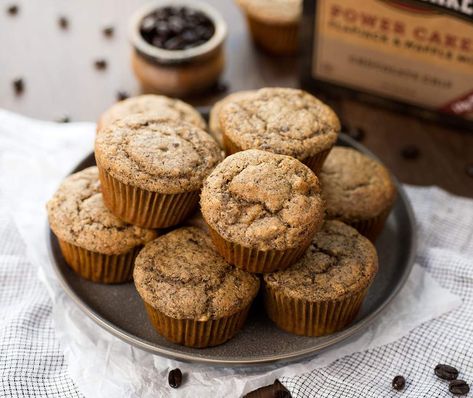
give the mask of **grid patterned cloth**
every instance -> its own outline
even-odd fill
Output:
[[[408,188],[408,193],[413,204],[419,226],[420,235],[417,262],[427,269],[441,285],[459,295],[463,302],[459,309],[422,325],[397,342],[365,352],[356,353],[336,361],[329,366],[298,377],[281,379],[294,398],[319,397],[390,397],[401,396],[391,388],[391,380],[399,374],[406,378],[406,388],[401,397],[452,397],[448,390],[448,383],[437,378],[432,370],[439,363],[445,363],[456,367],[460,372],[459,378],[465,380],[471,385],[473,395],[473,200],[455,197],[435,188]]]
[[[62,351],[55,336],[52,318],[52,304],[46,289],[37,277],[37,270],[33,267],[25,256],[26,248],[0,195],[0,397],[81,397],[69,375]]]
[[[438,363],[446,363],[456,366],[460,371],[460,378],[473,383],[473,200],[455,197],[437,188],[406,187],[418,220],[420,235],[417,261],[444,287],[461,296],[463,303],[460,308],[435,320],[425,323],[397,342],[367,351],[353,354],[338,360],[326,367],[301,376],[280,378],[295,398],[308,397],[390,397],[401,396],[391,389],[391,379],[398,374],[404,375],[408,382],[402,397],[450,397],[447,383],[439,380],[433,375],[433,368]],[[4,187],[0,187],[0,397],[81,397],[79,389],[69,375],[62,351],[55,334],[52,319],[52,303],[45,288],[38,278],[37,270],[28,259],[26,246],[19,231],[25,230],[15,224],[2,194]],[[14,125],[15,136],[1,135],[3,142],[22,142],[17,137],[24,125]],[[37,139],[34,143],[35,148],[43,147],[56,157],[61,155],[49,144]],[[6,165],[2,161],[3,151],[8,145],[0,145],[0,169]],[[37,128],[50,130],[54,127],[49,124]],[[30,150],[21,146],[20,150]]]

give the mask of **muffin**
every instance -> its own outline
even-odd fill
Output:
[[[155,117],[165,118],[177,121],[183,120],[202,129],[206,129],[206,123],[198,111],[188,104],[182,101],[164,96],[151,94],[132,97],[116,103],[103,113],[99,119],[97,126],[97,132],[113,123],[115,121],[124,117],[135,114],[147,113],[151,114]]]
[[[242,98],[234,100],[224,105],[219,113],[224,145],[227,154],[249,149],[259,149],[294,157],[304,163],[316,173],[319,171],[326,157],[336,142],[340,129],[340,122],[332,109],[313,96],[301,90],[288,88],[264,88]]]
[[[203,130],[188,123],[164,119],[148,114],[137,114],[118,120],[102,130],[97,136],[95,146],[95,153],[105,204],[116,216],[130,223],[149,228],[164,228],[177,224],[193,211],[198,202],[200,190],[204,180],[222,158],[221,150],[212,137]]]
[[[90,167],[67,177],[47,204],[47,209],[50,227],[58,239],[61,250],[68,265],[80,276],[93,282],[108,283],[121,283],[131,280],[134,260],[137,254],[144,244],[154,239],[157,235],[155,231],[127,224],[116,217],[105,207],[100,190],[97,167]]]
[[[208,235],[203,231],[192,226],[175,230],[147,244],[135,260],[134,280],[137,291],[143,300],[151,322],[157,331],[167,339],[175,343],[193,347],[206,347],[221,344],[233,337],[238,330],[242,328],[252,302],[258,291],[260,282],[258,278],[230,265],[216,252]]]
[[[233,93],[227,96],[214,104],[210,111],[209,118],[209,130],[211,134],[223,149],[223,141],[222,132],[220,127],[220,123],[219,119],[220,111],[224,105],[238,99],[244,98],[249,95],[255,92],[254,90],[247,90]]]
[[[247,17],[248,26],[254,41],[261,48],[269,53],[276,55],[293,55],[297,52],[298,46],[298,34],[302,12],[302,0],[236,0]]]
[[[325,200],[327,218],[340,220],[352,226],[365,236],[374,241],[381,232],[396,198],[396,189],[389,171],[383,165],[353,149],[342,147],[335,147],[327,158],[319,176],[322,187],[322,196]]]
[[[321,231],[316,234],[309,248],[303,257],[288,269],[264,275],[264,286],[265,306],[268,314],[278,327],[288,332],[306,336],[321,336],[341,330],[355,318],[378,269],[377,253],[372,243],[353,228],[339,221],[325,221]]]
[[[269,272],[287,267],[298,259],[305,251],[315,233],[321,227],[324,212],[318,179],[310,169],[292,157],[256,150],[248,150],[230,156],[217,166],[204,183],[201,198],[201,212],[210,230],[211,237],[218,250],[228,262],[250,272]]]

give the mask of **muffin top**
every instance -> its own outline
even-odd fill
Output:
[[[246,96],[253,94],[256,90],[249,90],[237,92],[230,94],[221,100],[214,104],[210,111],[209,118],[209,130],[212,135],[223,148],[223,141],[219,118],[222,107],[226,104],[238,99],[246,98]]]
[[[236,0],[244,10],[254,18],[270,23],[278,24],[293,23],[299,21],[302,11],[302,0]]]
[[[213,138],[203,130],[188,123],[159,118],[148,114],[137,114],[118,120],[102,130],[97,136],[95,146],[95,154],[97,162],[114,178],[125,184],[131,185],[150,191],[171,194],[199,190],[203,181],[222,158],[221,150]]]
[[[215,251],[210,238],[204,231],[194,227],[185,227],[173,231],[156,239],[145,246],[136,258],[134,272],[134,282],[139,293],[145,302],[170,317],[177,319],[192,319],[202,321],[224,317],[232,315],[249,305],[256,295],[259,288],[259,279],[252,275],[229,264]]]
[[[154,116],[178,121],[182,120],[192,124],[202,129],[206,129],[206,123],[198,111],[188,104],[182,101],[164,96],[158,95],[153,95],[149,94],[129,98],[122,101],[118,102],[105,111],[101,116],[98,123],[98,130],[105,128],[115,121],[119,119],[133,114],[148,113]]]
[[[327,158],[319,175],[322,188],[322,196],[325,200],[327,217],[349,221],[358,221],[377,216],[392,205],[396,197],[396,189],[388,170],[378,162],[351,148],[339,147],[334,147]]]
[[[301,90],[286,88],[264,88],[242,98],[234,100],[224,105],[220,112],[220,125],[223,133],[232,141],[244,150],[249,149],[260,149],[291,156],[301,160],[332,147],[336,141],[340,128],[340,122],[332,109],[313,96]]]
[[[321,230],[314,237],[312,242],[304,256],[297,262],[285,270],[275,272],[264,275],[264,281],[267,286],[280,292],[289,297],[313,302],[340,299],[344,296],[357,293],[368,287],[376,275],[378,267],[378,260],[376,250],[370,241],[361,235],[353,228],[339,221],[325,221]]]
[[[241,151],[228,157],[218,165],[205,182],[201,196],[201,211],[206,222],[226,240],[247,247],[256,248],[260,250],[283,250],[296,247],[310,239],[314,233],[321,225],[324,211],[317,177],[310,169],[292,157],[256,150]]]
[[[127,252],[136,246],[143,245],[158,236],[155,231],[128,224],[122,221],[111,213],[104,205],[101,193],[97,167],[93,166],[67,177],[47,204],[48,217],[51,228],[57,237],[62,240],[90,251],[108,255],[122,254]]]

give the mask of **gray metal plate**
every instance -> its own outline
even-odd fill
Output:
[[[102,327],[130,344],[149,351],[155,354],[180,360],[218,365],[258,365],[279,361],[291,361],[312,355],[330,347],[364,329],[380,314],[397,294],[409,275],[413,264],[416,244],[415,231],[415,223],[411,207],[402,188],[397,182],[398,198],[383,231],[376,244],[378,250],[380,269],[357,318],[345,330],[332,335],[316,338],[303,337],[289,334],[279,330],[265,315],[260,296],[254,303],[245,327],[235,338],[220,346],[203,349],[196,349],[180,346],[167,341],[155,332],[148,320],[143,304],[132,283],[117,285],[104,285],[92,283],[77,276],[66,264],[58,246],[58,241],[49,229],[48,243],[54,268],[65,291],[80,307],[89,316]],[[354,147],[368,155],[373,156],[368,150],[342,133],[338,144]],[[95,164],[94,155],[90,154],[77,167],[74,172]]]

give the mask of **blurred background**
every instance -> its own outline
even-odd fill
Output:
[[[0,68],[0,106],[32,117],[48,120],[60,120],[66,116],[72,121],[93,121],[122,94],[139,95],[140,88],[130,66],[129,20],[134,11],[148,1],[138,0],[84,0],[76,1],[54,0],[30,1],[2,1],[0,13],[0,38],[2,45]],[[295,58],[279,59],[274,63],[272,58],[254,48],[246,28],[244,17],[233,0],[207,0],[223,15],[228,25],[228,33],[225,50],[227,59],[221,86],[214,92],[190,99],[196,105],[210,104],[227,92],[272,85],[293,86],[299,84]],[[23,79],[24,89],[22,95],[15,95],[14,79]],[[102,71],[95,68],[95,61],[106,60],[106,66]],[[16,5],[18,9],[15,15],[11,15],[7,9]],[[113,28],[113,34],[109,37],[102,31],[107,28]],[[66,26],[61,22],[62,17],[67,21]]]
[[[0,5],[0,107],[30,117],[59,122],[95,121],[104,110],[119,99],[139,94],[141,89],[130,65],[131,46],[129,38],[130,16],[147,1],[135,0],[70,1],[60,0],[27,1],[23,0],[1,0]],[[361,142],[378,155],[402,182],[423,185],[438,185],[454,193],[473,197],[473,136],[470,125],[455,127],[436,120],[430,120],[410,115],[406,112],[368,104],[356,97],[345,95],[337,91],[312,85],[316,95],[333,106],[343,122],[345,132]],[[299,56],[274,56],[254,46],[243,12],[233,0],[207,0],[223,17],[227,24],[228,32],[224,47],[226,59],[224,71],[218,83],[204,92],[185,99],[196,106],[208,106],[232,92],[269,86],[299,87],[301,79],[300,67],[303,62]],[[304,19],[302,29],[311,30],[310,19]],[[309,52],[313,43],[308,39],[301,43]]]

